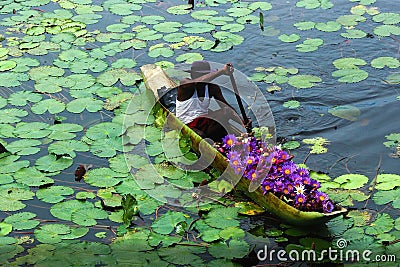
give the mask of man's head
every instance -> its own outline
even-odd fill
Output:
[[[194,61],[191,66],[190,75],[191,73],[191,79],[195,79],[211,72],[211,68],[209,62],[205,61],[206,60],[203,60],[199,61]]]

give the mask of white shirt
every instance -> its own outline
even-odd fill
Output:
[[[191,122],[196,118],[203,115],[208,114],[208,108],[210,104],[210,99],[209,95],[208,84],[206,84],[205,87],[205,95],[202,101],[198,98],[197,92],[196,88],[191,98],[188,99],[184,101],[180,101],[176,100],[176,114],[177,118],[181,120],[183,123],[187,124]]]

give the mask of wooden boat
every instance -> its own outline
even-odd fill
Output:
[[[248,192],[250,181],[244,177],[239,179],[234,188],[241,191],[256,203],[272,214],[276,216],[281,220],[286,223],[294,225],[306,225],[321,224],[328,221],[333,218],[347,213],[347,209],[337,206],[334,211],[330,213],[312,212],[301,211],[283,201],[271,193],[263,194],[261,187],[253,192]],[[190,137],[192,145],[192,149],[199,154],[205,159],[209,159],[213,167],[221,171],[230,170],[230,174],[235,175],[232,170],[228,165],[229,164],[224,155],[223,155],[182,122],[173,114],[163,106],[162,107],[168,114],[168,123],[177,129],[181,129],[182,133]],[[153,64],[149,64],[141,67],[141,72],[145,82],[147,89],[153,92],[157,100],[159,100],[158,91],[168,89],[174,88],[178,85],[158,66]]]

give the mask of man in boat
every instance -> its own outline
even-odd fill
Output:
[[[176,106],[176,116],[183,122],[191,128],[203,138],[209,138],[216,142],[220,142],[223,137],[227,135],[227,130],[228,120],[231,119],[244,125],[241,120],[232,107],[225,99],[219,86],[210,82],[221,75],[230,75],[234,70],[233,66],[229,63],[225,64],[223,68],[218,70],[211,70],[209,62],[203,60],[193,62],[191,66],[190,73],[191,79],[187,78],[180,81],[180,85],[178,86]],[[213,97],[222,108],[214,112],[209,111],[210,99]]]

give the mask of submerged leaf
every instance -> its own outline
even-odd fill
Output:
[[[339,106],[332,108],[329,109],[328,112],[333,115],[337,117],[345,119],[350,121],[354,121],[357,120],[358,116],[360,116],[361,112],[359,109],[353,106],[347,105],[342,105],[344,106]]]

